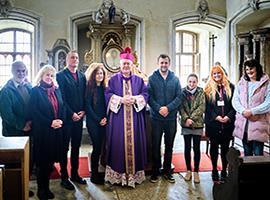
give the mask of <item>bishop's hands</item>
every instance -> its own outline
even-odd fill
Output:
[[[162,106],[161,108],[160,106],[159,113],[159,114],[163,116],[164,117],[166,117],[169,113],[168,108],[166,106]]]
[[[136,98],[134,96],[130,95],[126,95],[122,97],[121,102],[121,103],[125,105],[130,106],[134,105],[136,102]]]
[[[59,119],[56,119],[52,121],[51,127],[55,129],[61,128],[63,124],[63,121]]]

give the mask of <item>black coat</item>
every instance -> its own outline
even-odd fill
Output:
[[[58,73],[56,77],[58,82],[67,111],[67,120],[71,121],[72,120],[72,116],[74,112],[77,113],[80,111],[85,111],[85,96],[86,80],[85,75],[77,70],[76,73],[77,73],[78,81],[75,81],[75,80],[72,75],[68,68],[65,68],[65,69]]]
[[[38,165],[45,164],[49,162],[56,162],[61,160],[63,153],[63,127],[58,129],[53,129],[51,126],[53,120],[56,119],[61,119],[64,126],[65,120],[65,107],[62,98],[60,90],[58,89],[55,90],[55,94],[57,98],[58,102],[58,115],[55,119],[55,117],[52,105],[48,98],[47,92],[40,87],[37,86],[32,89],[31,94],[29,105],[31,114],[32,128],[34,140],[34,155],[35,161]]]
[[[217,106],[217,102],[219,99],[219,95],[217,92],[216,97],[216,101],[214,102],[207,97],[207,94],[206,97],[206,104],[205,117],[206,133],[208,137],[217,137],[221,136],[223,138],[230,138],[232,137],[232,133],[234,129],[234,125],[235,117],[236,112],[232,106],[232,95],[229,100],[226,95],[227,94],[223,94],[223,98],[225,106],[224,107],[224,116],[228,116],[230,118],[229,122],[228,122],[224,124],[216,120],[215,120],[218,115],[222,116],[222,108],[221,106]],[[234,91],[234,85],[230,83],[231,93],[232,91],[231,95]]]

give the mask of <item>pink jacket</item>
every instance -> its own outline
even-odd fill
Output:
[[[248,121],[248,135],[247,137],[248,141],[253,141],[266,142],[269,140],[270,132],[270,112],[262,114],[256,115],[252,119]],[[261,78],[260,83],[251,97],[250,108],[252,108],[259,105],[264,102],[265,96],[267,90],[267,86],[269,83],[269,79],[268,75],[265,75]],[[235,136],[241,139],[243,139],[245,127],[247,120],[242,114],[238,113],[236,115],[235,128],[233,134]],[[242,77],[240,81],[239,82],[239,91],[241,91],[239,95],[241,103],[242,104],[244,108],[248,108],[248,102],[247,104],[248,94],[248,81],[247,81]]]

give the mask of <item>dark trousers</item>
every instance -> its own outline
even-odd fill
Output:
[[[164,133],[165,153],[164,155],[163,170],[164,173],[171,173],[171,165],[173,149],[173,145],[176,132],[176,120],[164,121],[159,120],[151,119],[152,135],[152,155],[153,163],[152,170],[154,175],[158,175],[159,174],[159,170],[161,167],[161,142],[163,133]]]
[[[213,137],[214,138],[210,138],[210,153],[212,165],[213,171],[217,171],[217,165],[219,150],[219,144],[221,148],[221,152],[222,170],[225,171],[226,171],[228,163],[227,158],[226,160],[226,155],[229,149],[230,141],[230,139],[220,139]]]
[[[38,191],[40,192],[47,193],[45,192],[49,190],[49,182],[51,173],[53,170],[53,162],[48,162],[50,163],[43,163],[38,165],[37,168],[37,179]]]
[[[262,142],[255,141],[251,141],[243,140],[242,143],[243,141],[244,155],[247,156],[251,156],[256,155],[254,156],[259,156],[263,155],[263,153],[264,143]]]
[[[104,126],[100,126],[90,125],[92,126],[88,126],[88,129],[89,135],[92,141],[93,149],[91,156],[91,176],[93,177],[98,175],[98,170],[99,162],[102,151],[106,130]]]
[[[81,144],[82,132],[82,120],[78,121],[80,122],[74,122],[66,124],[65,129],[64,127],[65,132],[64,137],[64,148],[63,159],[60,163],[61,169],[61,177],[62,179],[66,179],[68,178],[67,165],[67,156],[69,148],[69,144],[71,140],[71,176],[76,176],[78,175],[79,161],[79,149]]]
[[[184,135],[184,140],[185,148],[184,152],[185,156],[185,159],[187,170],[191,171],[192,167],[191,169],[191,142],[193,139],[193,143],[194,161],[194,171],[197,172],[199,171],[199,167],[201,155],[200,152],[200,147],[201,135]]]

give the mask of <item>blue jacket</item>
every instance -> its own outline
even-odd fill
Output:
[[[22,129],[24,128],[27,120],[27,106],[24,102],[22,97],[20,95],[15,86],[13,81],[11,80],[10,79],[2,89],[0,93],[0,111],[2,119],[2,124],[3,128],[2,132],[3,136],[23,136],[24,134]],[[30,83],[28,84],[26,86],[30,96],[31,87]]]
[[[175,120],[176,118],[178,109],[181,102],[181,88],[179,79],[175,75],[172,71],[169,71],[167,78],[164,80],[159,71],[160,70],[156,70],[149,78],[148,86],[149,100],[150,110],[150,114],[151,118],[159,120]],[[165,117],[159,114],[159,110],[161,106],[165,106],[169,109],[169,114]]]

